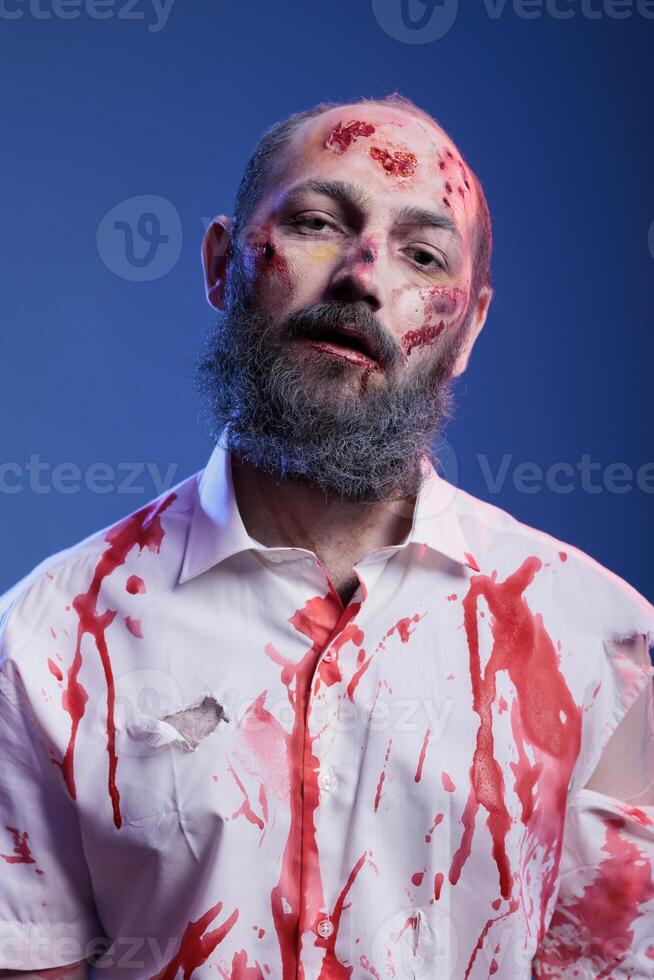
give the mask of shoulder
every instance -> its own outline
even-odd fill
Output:
[[[459,489],[456,494],[457,515],[466,541],[481,573],[503,581],[529,567],[529,586],[553,617],[591,635],[601,634],[604,639],[619,640],[644,634],[648,644],[654,644],[654,606],[626,580],[573,544],[519,520],[507,511]]]
[[[156,577],[174,581],[179,571],[189,523],[195,502],[198,473],[180,483],[114,523],[93,533],[75,544],[48,557],[0,597],[0,669],[4,666],[9,656],[21,647],[28,647],[31,640],[55,629],[54,623],[61,620],[61,614],[87,593],[95,592],[97,597],[106,580],[119,568],[121,580],[127,580],[138,562],[140,573],[147,566]],[[148,555],[154,560],[149,565]]]

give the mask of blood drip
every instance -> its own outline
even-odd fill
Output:
[[[194,970],[203,965],[233,927],[239,917],[239,910],[235,909],[223,925],[207,933],[205,931],[207,927],[217,916],[223,908],[223,904],[220,900],[216,905],[211,908],[198,919],[189,923],[183,934],[178,952],[161,971],[150,980],[175,980],[177,973],[181,969],[185,978],[190,977]]]
[[[87,633],[93,637],[101,660],[107,687],[107,752],[109,757],[108,788],[113,810],[114,825],[119,828],[123,822],[120,812],[120,796],[116,783],[117,757],[115,749],[115,731],[114,708],[115,696],[113,675],[105,633],[117,614],[113,609],[98,613],[97,604],[102,583],[125,561],[133,547],[159,552],[164,533],[161,523],[161,516],[177,497],[173,492],[159,504],[152,504],[129,516],[109,531],[105,539],[110,546],[101,554],[87,592],[79,594],[72,603],[79,620],[75,653],[72,664],[68,671],[68,683],[62,694],[62,706],[71,717],[71,733],[63,761],[51,760],[61,769],[69,794],[76,800],[76,790],[74,774],[74,752],[78,726],[84,714],[88,694],[77,678],[82,664],[82,640]]]

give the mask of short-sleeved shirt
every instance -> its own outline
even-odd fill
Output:
[[[373,550],[353,566],[360,585],[345,607],[316,554],[302,547],[267,547],[247,534],[235,497],[230,453],[218,445],[204,469],[120,522],[44,562],[4,598],[0,642],[0,968],[42,969],[75,962],[101,946],[97,977],[321,980],[422,977],[518,980],[531,977],[654,977],[654,808],[585,787],[617,727],[653,685],[648,647],[654,639],[654,608],[632,587],[584,553],[446,482],[427,461],[408,536],[400,545]],[[654,774],[639,767],[652,733],[642,726],[623,765],[644,793]]]

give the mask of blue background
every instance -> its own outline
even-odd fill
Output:
[[[495,227],[494,305],[460,389],[458,417],[447,433],[451,447],[446,473],[468,491],[581,548],[654,599],[654,576],[646,545],[653,539],[652,497],[634,484],[625,493],[585,491],[577,477],[572,493],[522,492],[512,481],[518,463],[578,463],[585,452],[604,469],[616,461],[636,469],[653,460],[651,372],[654,263],[647,236],[654,217],[652,96],[654,23],[635,11],[625,19],[583,16],[579,0],[558,0],[575,14],[565,21],[548,14],[525,20],[508,1],[500,16],[490,16],[483,3],[466,1],[447,35],[429,43],[400,42],[381,27],[370,0],[307,3],[175,1],[167,23],[159,31],[149,0],[138,0],[131,12],[118,0],[107,19],[63,19],[42,0],[32,10],[21,0],[4,0],[0,29],[4,130],[4,201],[1,214],[2,358],[0,464],[6,464],[0,496],[0,591],[13,583],[39,560],[139,507],[163,488],[142,473],[129,493],[119,464],[154,462],[176,482],[203,466],[211,447],[197,422],[199,404],[188,383],[191,367],[212,314],[204,298],[198,251],[205,221],[216,212],[229,211],[242,170],[260,132],[285,115],[321,101],[400,91],[436,115],[484,182]],[[107,238],[96,241],[104,214],[121,202],[139,195],[163,196],[179,214],[180,230],[169,235],[173,269],[148,282],[130,281],[136,267],[113,255]],[[84,475],[92,463],[107,462],[117,474],[109,493],[56,490],[53,466],[74,463]],[[505,453],[510,457],[508,475],[499,493],[488,484],[478,457],[495,473]],[[46,465],[37,485],[24,468],[32,455]]]

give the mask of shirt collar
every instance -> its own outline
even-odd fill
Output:
[[[261,552],[280,550],[270,549],[249,535],[244,524],[236,501],[231,469],[231,456],[227,449],[219,443],[214,449],[205,468],[198,476],[198,483],[184,557],[179,576],[179,583],[184,582],[199,575],[233,555],[251,549]],[[379,550],[395,551],[413,544],[423,545],[477,571],[477,567],[469,551],[457,514],[456,500],[458,489],[439,476],[431,463],[425,456],[422,462],[424,475],[414,510],[411,530],[401,545]]]

